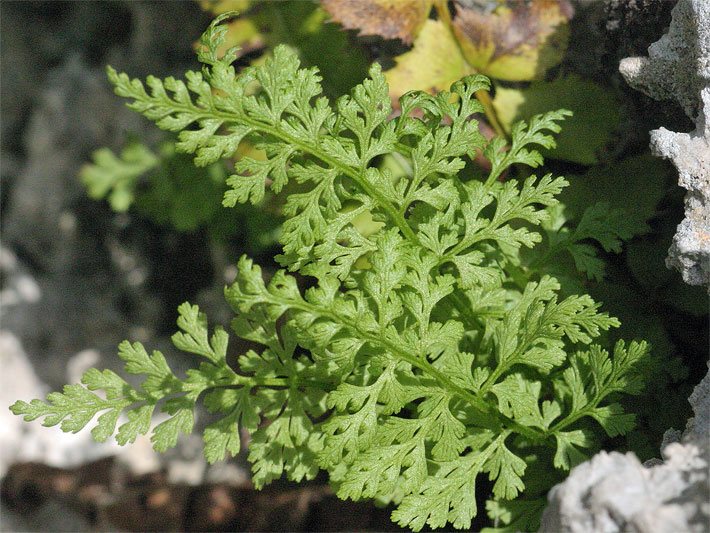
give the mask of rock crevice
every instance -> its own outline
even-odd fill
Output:
[[[710,289],[710,119],[710,8],[708,0],[680,0],[672,12],[672,20],[667,34],[648,48],[649,57],[630,57],[621,61],[620,72],[631,86],[656,99],[677,101],[697,126],[691,133],[675,132],[660,128],[651,132],[651,149],[654,154],[672,161],[679,173],[679,185],[687,190],[685,201],[685,217],[678,227],[666,261],[667,267],[677,269],[682,275],[685,282],[691,285],[704,285]]]

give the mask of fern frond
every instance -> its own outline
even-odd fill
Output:
[[[294,276],[281,269],[265,282],[260,268],[244,256],[239,262],[237,279],[224,293],[235,314],[232,333],[259,346],[240,355],[235,370],[226,363],[228,334],[218,327],[210,336],[205,317],[189,303],[181,306],[174,346],[197,357],[199,364],[182,379],[173,374],[160,352],[149,355],[140,343],[120,345],[127,372],[147,376],[137,390],[111,372],[88,371],[82,384],[48,396],[48,402],[16,402],[12,412],[75,432],[99,415],[95,436],[103,440],[112,434],[122,411],[129,419],[117,429],[120,443],[146,432],[158,401],[169,418],[153,429],[153,443],[159,451],[175,444],[178,434],[193,429],[192,413],[198,400],[220,417],[204,431],[206,457],[211,462],[240,451],[239,427],[252,434],[249,455],[258,488],[284,474],[292,480],[312,479],[320,469],[327,470],[340,498],[395,500],[393,519],[406,528],[469,527],[477,513],[476,486],[479,475],[494,481],[490,513],[506,513],[506,502],[524,492],[529,460],[567,469],[596,445],[583,418],[595,419],[610,436],[628,431],[633,421],[612,398],[618,393],[639,391],[642,362],[648,349],[644,343],[617,344],[612,357],[594,342],[602,332],[619,324],[586,295],[559,298],[559,282],[548,276],[526,278],[520,267],[520,247],[533,247],[541,238],[535,229],[546,220],[566,180],[550,176],[497,180],[510,165],[540,166],[542,158],[531,146],[550,147],[565,111],[550,113],[514,127],[508,151],[502,139],[485,143],[473,116],[482,110],[474,95],[489,85],[483,76],[467,77],[435,96],[415,91],[401,97],[401,115],[392,119],[388,89],[378,65],[364,82],[332,105],[321,94],[317,70],[300,68],[295,52],[280,46],[264,64],[238,71],[230,64],[236,54],[215,55],[225,31],[220,17],[204,34],[198,56],[204,69],[186,74],[186,80],[148,78],[145,84],[108,69],[117,93],[160,127],[178,133],[178,148],[193,155],[198,166],[232,157],[245,138],[265,153],[265,160],[239,159],[223,203],[260,202],[267,188],[286,196],[280,261],[288,270],[315,277],[313,287],[301,292]],[[463,179],[464,160],[482,148],[494,167],[486,180]],[[390,153],[407,162],[405,172],[396,175],[379,161]],[[379,224],[374,232],[359,232],[355,220],[367,214]]]

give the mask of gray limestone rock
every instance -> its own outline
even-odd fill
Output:
[[[113,124],[113,119],[131,113],[112,94],[101,68],[90,66],[76,53],[47,74],[46,85],[37,91],[37,97],[23,132],[24,160],[13,177],[3,210],[3,247],[0,253],[0,271],[7,283],[1,290],[3,328],[16,334],[31,357],[34,368],[42,380],[54,388],[66,383],[65,366],[66,358],[88,347],[97,348],[108,357],[96,363],[118,369],[120,364],[115,357],[115,346],[124,338],[130,325],[118,305],[132,287],[104,267],[109,261],[106,250],[112,243],[111,236],[120,232],[101,218],[103,212],[89,201],[77,177],[78,170],[93,149],[102,142],[122,136],[122,126]],[[147,304],[135,313],[136,319],[148,324],[158,306],[143,287],[139,287],[141,301]],[[121,264],[116,261],[116,272],[123,275]]]
[[[654,154],[672,161],[679,171],[679,184],[688,191],[685,200],[685,218],[678,227],[666,261],[667,267],[679,270],[685,282],[692,285],[706,285],[710,288],[710,119],[710,9],[710,3],[706,0],[680,0],[672,12],[673,17],[667,34],[648,48],[649,57],[633,57],[622,60],[619,68],[626,81],[633,87],[659,100],[675,99],[697,126],[691,133],[675,133],[662,128],[651,132],[651,148]]]
[[[710,75],[710,59],[708,55],[710,47],[710,4],[705,0],[680,0],[672,12],[672,20],[667,34],[648,48],[649,57],[630,57],[622,60],[619,69],[629,85],[658,100],[672,99],[678,102],[690,118],[695,119],[702,108],[700,93],[707,85]]]
[[[667,267],[679,270],[682,274],[685,282],[691,285],[710,285],[710,123],[705,119],[710,113],[710,85],[702,91],[703,108],[698,117],[698,128],[689,134],[672,132],[662,128],[651,132],[651,147],[654,154],[672,160],[679,173],[679,184],[688,191],[685,198],[685,218],[679,225],[666,261]]]
[[[110,455],[117,457],[114,467],[116,476],[137,476],[164,470],[170,483],[198,485],[204,482],[208,474],[207,465],[204,460],[202,438],[196,435],[190,435],[180,439],[176,447],[163,454],[153,451],[149,435],[141,435],[132,446],[121,447],[111,438],[105,443],[95,443],[87,429],[77,434],[65,433],[57,427],[44,428],[39,420],[28,424],[10,412],[8,407],[17,400],[28,401],[33,398],[43,398],[50,389],[37,375],[33,369],[31,359],[25,351],[18,338],[9,331],[0,329],[0,365],[4,371],[0,375],[0,479],[13,463],[34,461],[62,468],[71,468]],[[98,353],[92,350],[86,350],[75,355],[68,363],[68,373],[81,374],[86,366],[91,366]],[[236,464],[228,466],[227,472],[240,472],[232,482],[247,479],[249,471]],[[212,465],[209,472],[210,479],[230,477],[219,471],[223,465]],[[121,417],[119,424],[127,421],[125,417]],[[158,421],[167,419],[159,416]]]

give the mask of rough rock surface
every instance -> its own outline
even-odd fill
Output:
[[[654,153],[672,161],[679,171],[679,184],[688,191],[685,200],[685,218],[678,227],[666,263],[668,267],[675,268],[681,272],[686,283],[693,285],[706,285],[710,287],[710,122],[707,118],[710,114],[710,85],[702,91],[704,109],[699,113],[697,130],[689,134],[672,132],[663,128],[653,131],[651,135],[651,148]]]
[[[680,104],[687,115],[695,121],[696,129],[689,133],[677,133],[661,128],[651,132],[651,147],[654,154],[672,161],[680,173],[679,184],[688,191],[685,200],[685,218],[678,227],[666,263],[668,268],[678,268],[687,284],[710,286],[710,31],[710,3],[705,0],[681,0],[674,9],[668,33],[649,47],[649,57],[628,57],[620,63],[620,71],[631,86],[657,99],[674,99]]]
[[[654,98],[661,100],[672,99],[678,102],[689,117],[693,118],[697,117],[701,107],[700,91],[707,86],[710,75],[710,66],[707,55],[710,50],[710,29],[707,24],[710,16],[710,5],[704,0],[680,0],[672,12],[672,20],[667,34],[648,48],[649,57],[633,57],[622,60],[619,68],[628,83],[633,87]]]
[[[542,518],[540,532],[609,532],[670,533],[707,531],[710,523],[710,372],[694,390],[689,400],[695,413],[695,418],[691,418],[681,438],[677,442],[678,432],[669,429],[662,451],[664,461],[656,466],[645,467],[632,452],[626,454],[601,452],[591,460],[574,468],[565,482],[554,487],[548,497],[550,503]]]

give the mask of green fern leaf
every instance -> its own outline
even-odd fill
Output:
[[[175,445],[180,434],[192,431],[198,401],[217,417],[204,430],[205,456],[211,463],[241,451],[240,431],[250,434],[249,455],[256,487],[284,476],[298,482],[326,470],[340,498],[376,498],[397,505],[392,518],[404,528],[470,528],[477,511],[477,477],[488,475],[496,501],[487,510],[511,523],[533,523],[539,503],[507,504],[525,491],[531,465],[568,469],[596,449],[592,419],[611,437],[630,430],[633,420],[614,399],[618,394],[640,392],[647,344],[618,342],[611,356],[593,341],[618,323],[587,295],[559,296],[559,281],[527,267],[521,251],[540,242],[539,227],[554,215],[565,180],[548,175],[517,180],[512,165],[540,166],[543,160],[534,147],[552,148],[564,111],[538,116],[514,127],[509,148],[501,138],[486,143],[473,116],[483,110],[475,95],[490,85],[482,76],[470,76],[434,96],[416,91],[402,96],[399,116],[395,118],[381,67],[373,65],[368,79],[332,105],[322,94],[317,69],[301,68],[295,51],[279,45],[265,63],[236,72],[233,50],[217,56],[225,35],[222,15],[204,33],[197,55],[204,67],[181,80],[148,78],[145,84],[109,69],[109,79],[132,108],[178,136],[178,149],[194,155],[198,166],[233,157],[242,142],[249,142],[266,154],[263,160],[243,158],[236,162],[223,203],[260,202],[268,190],[285,195],[281,263],[285,268],[264,279],[261,269],[245,256],[239,260],[236,279],[224,292],[235,315],[229,333],[219,327],[211,331],[197,306],[181,304],[173,346],[197,358],[184,377],[174,374],[161,351],[148,352],[140,343],[123,342],[118,350],[128,373],[144,376],[141,386],[134,389],[114,373],[89,370],[82,383],[49,395],[47,401],[15,402],[13,413],[77,432],[98,416],[94,436],[103,440],[113,433],[122,444],[150,431],[151,420],[158,405],[167,418],[152,430],[151,441],[159,452]],[[621,233],[599,233],[602,210],[592,212],[577,236],[614,249]],[[485,180],[467,173],[465,161],[481,149],[493,166]],[[230,334],[251,344],[231,365],[226,362]],[[311,278],[306,291],[289,271]],[[365,217],[375,222],[367,232],[357,222]],[[381,161],[401,162],[401,172]]]

